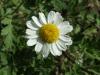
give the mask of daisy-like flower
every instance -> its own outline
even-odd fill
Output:
[[[36,53],[42,53],[43,57],[47,57],[49,53],[50,53],[55,56],[60,56],[62,53],[62,51],[65,51],[69,45],[72,45],[72,41],[70,36],[66,35],[68,33],[72,31],[73,29],[73,28],[69,23],[68,21],[64,21],[64,20],[59,12],[50,11],[47,17],[45,17],[45,16],[41,11],[39,14],[39,20],[37,17],[33,16],[32,17],[32,21],[27,21],[26,24],[28,28],[27,30],[26,28],[26,38],[28,38],[27,44],[28,46],[32,46],[35,45],[35,49]]]

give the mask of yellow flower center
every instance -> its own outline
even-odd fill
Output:
[[[52,24],[47,24],[43,25],[39,30],[39,33],[40,37],[42,40],[43,41],[49,43],[55,42],[58,38],[59,36],[59,30],[56,25]]]

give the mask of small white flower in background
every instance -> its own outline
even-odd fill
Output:
[[[41,11],[39,14],[39,20],[37,17],[33,16],[32,17],[32,21],[27,21],[26,24],[28,28],[27,30],[26,28],[26,38],[28,38],[27,44],[28,46],[32,46],[35,45],[35,51],[38,53],[42,53],[43,57],[47,57],[50,52],[51,52],[52,55],[56,56],[60,56],[62,53],[63,50],[64,52],[67,48],[67,46],[72,45],[72,41],[70,36],[66,35],[68,33],[72,31],[73,29],[73,28],[69,23],[68,21],[64,21],[64,20],[59,12],[50,11],[47,17],[45,17],[45,16]]]

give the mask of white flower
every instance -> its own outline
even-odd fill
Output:
[[[73,28],[69,23],[68,21],[63,21],[63,19],[60,13],[58,12],[50,11],[47,17],[45,17],[45,16],[41,11],[39,14],[39,20],[37,17],[33,16],[32,15],[32,20],[34,21],[27,21],[26,24],[28,28],[27,30],[26,28],[26,34],[27,34],[26,38],[28,38],[27,44],[28,46],[32,46],[35,45],[35,51],[38,53],[42,53],[43,57],[47,57],[50,52],[51,52],[52,55],[56,56],[60,56],[62,53],[63,50],[64,52],[67,48],[67,46],[72,45],[72,41],[70,36],[66,35],[68,33],[72,31],[73,29]]]

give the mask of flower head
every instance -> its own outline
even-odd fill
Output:
[[[44,17],[46,16],[42,13],[43,12],[39,13],[39,20],[37,17],[33,16],[32,17],[32,21],[27,21],[26,24],[28,28],[27,30],[26,28],[26,32],[27,36],[26,36],[28,39],[27,44],[28,46],[32,46],[35,45],[35,51],[38,53],[42,53],[43,57],[47,57],[50,52],[51,52],[52,55],[56,56],[60,56],[62,53],[63,50],[64,52],[67,48],[67,46],[72,45],[72,41],[70,36],[66,35],[68,33],[72,31],[73,29],[73,28],[69,23],[68,21],[64,21],[64,20],[59,12],[50,11],[47,17]]]

